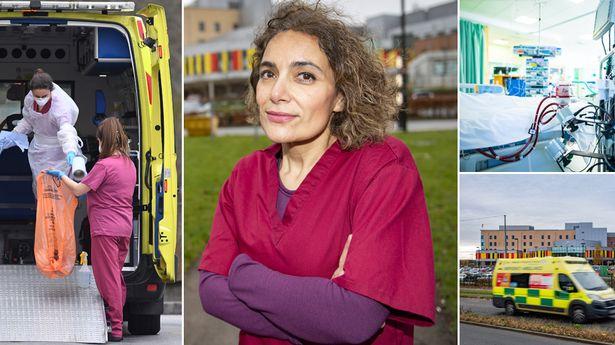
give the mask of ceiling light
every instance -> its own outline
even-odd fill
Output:
[[[536,18],[533,18],[525,16],[520,16],[516,18],[515,21],[522,24],[527,24],[527,25],[536,23]]]

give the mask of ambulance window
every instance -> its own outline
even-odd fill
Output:
[[[577,290],[574,285],[574,284],[567,275],[563,274],[559,274],[558,277],[560,290],[566,291],[569,292],[576,292]]]
[[[528,288],[529,284],[529,274],[511,274],[511,276],[510,281],[511,279],[510,285],[511,287],[522,288]]]
[[[23,95],[19,93],[19,97],[12,97],[13,89],[14,86],[13,83],[5,82],[0,82],[0,123],[4,121],[7,117],[13,114],[21,114],[21,100],[23,99]],[[0,128],[5,130],[8,128]]]

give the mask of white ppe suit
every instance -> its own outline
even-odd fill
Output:
[[[72,151],[77,155],[81,154],[81,141],[74,127],[78,117],[79,108],[70,96],[55,83],[54,88],[51,92],[51,106],[48,112],[44,114],[33,110],[34,98],[31,91],[26,95],[22,111],[23,119],[19,121],[13,131],[27,135],[33,131],[34,137],[28,148],[28,157],[33,176],[33,190],[36,196],[36,178],[40,171],[47,169],[61,170],[68,175],[70,168],[66,160],[67,153]]]

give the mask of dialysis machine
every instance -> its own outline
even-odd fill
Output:
[[[589,163],[584,171],[615,171],[615,46],[611,42],[611,36],[613,25],[615,21],[615,0],[601,0],[596,11],[593,35],[593,40],[600,40],[604,48],[605,56],[601,61],[599,79],[597,83],[599,92],[594,100],[576,111],[572,110],[565,100],[571,96],[569,90],[565,88],[556,89],[555,99],[559,104],[556,115],[562,129],[562,136],[551,140],[546,148],[549,153],[561,167],[566,167],[574,157],[581,157]],[[605,44],[605,35],[608,39],[608,48]],[[586,139],[593,136],[591,142]]]
[[[594,152],[570,152],[573,154],[596,158],[598,171],[615,171],[615,46],[612,42],[611,37],[615,20],[615,0],[601,0],[596,11],[593,35],[593,40],[601,40],[606,56],[601,60],[598,84],[599,92],[594,104],[590,103],[584,111],[579,110],[570,117],[570,112],[566,113],[564,107],[558,116],[562,122],[563,128],[573,135],[576,127],[580,124],[593,125],[597,136],[597,143]],[[605,36],[608,37],[609,46],[605,47]]]

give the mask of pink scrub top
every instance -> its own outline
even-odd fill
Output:
[[[392,312],[384,328],[366,343],[379,345],[402,344],[413,344],[413,325],[427,326],[433,324],[435,317],[435,283],[431,234],[422,185],[416,166],[406,145],[396,138],[389,137],[382,143],[366,145],[355,151],[343,151],[337,141],[327,150],[295,192],[287,206],[283,219],[279,218],[276,207],[279,180],[276,156],[282,147],[278,144],[256,152],[240,160],[222,187],[214,217],[210,240],[205,249],[199,269],[226,275],[234,258],[241,253],[246,253],[253,259],[276,271],[294,276],[316,276],[330,279],[337,267],[347,236],[353,234],[344,268],[345,273],[334,280],[339,286],[373,299],[391,308]],[[265,344],[272,345],[291,343],[281,340],[261,337],[241,331],[239,345]]]
[[[133,224],[133,195],[136,183],[136,169],[133,163],[129,158],[121,156],[111,156],[98,161],[89,173],[81,182],[91,188],[87,195],[87,209],[92,237],[102,235],[108,236],[131,237]]]

